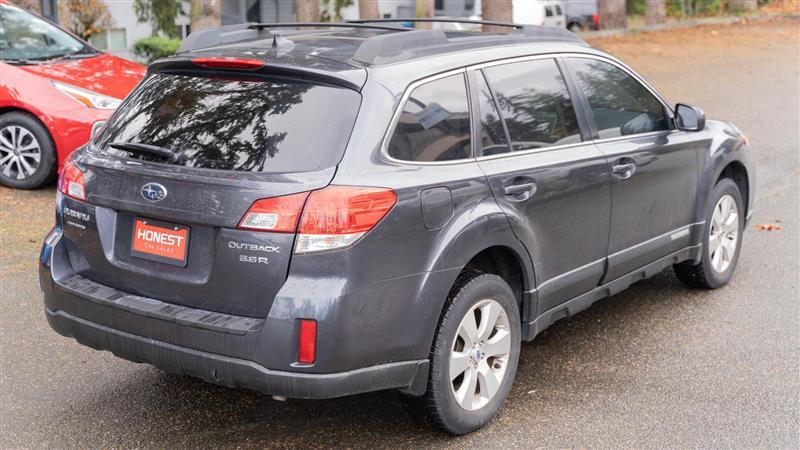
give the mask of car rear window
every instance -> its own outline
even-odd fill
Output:
[[[341,158],[352,130],[360,103],[360,94],[349,89],[288,79],[237,79],[165,74],[153,74],[144,80],[112,117],[95,142],[96,149],[118,156],[209,169],[260,172],[280,172],[311,171],[335,166]],[[176,156],[167,160],[163,156],[115,149],[110,145],[122,143],[143,144],[165,148]]]

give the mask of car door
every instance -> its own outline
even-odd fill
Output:
[[[579,121],[584,121],[574,106],[566,84],[555,59],[547,57],[491,65],[471,72],[473,102],[478,110],[481,143],[478,162],[488,179],[496,200],[506,213],[517,237],[526,247],[533,261],[538,293],[538,314],[542,313],[596,287],[604,272],[610,217],[610,195],[609,176],[605,158],[595,145],[582,137]]]
[[[565,59],[587,106],[588,119],[597,146],[607,159],[611,174],[612,212],[608,256],[608,269],[603,281],[608,282],[657,260],[689,245],[692,233],[699,230],[699,224],[693,224],[697,187],[697,146],[687,134],[674,129],[671,110],[627,68],[609,60],[585,57],[570,57]]]

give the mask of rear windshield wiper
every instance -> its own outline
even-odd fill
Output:
[[[177,153],[170,149],[162,147],[138,143],[111,143],[109,147],[131,153],[145,154],[158,156],[174,161],[177,159]]]

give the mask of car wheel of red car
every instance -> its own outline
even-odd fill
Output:
[[[10,112],[0,116],[0,183],[6,186],[23,189],[36,189],[52,181],[56,173],[56,156],[54,146],[46,128],[33,117],[21,112]]]

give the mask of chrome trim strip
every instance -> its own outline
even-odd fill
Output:
[[[698,225],[702,225],[706,222],[695,222],[678,228],[667,232],[647,240],[608,255],[608,258],[611,258],[620,255],[637,248],[648,244],[663,238],[686,231],[691,232],[691,228]]]
[[[560,274],[542,282],[537,285],[537,290],[541,290],[543,286],[575,273],[586,269],[595,264],[602,263],[606,260],[606,257],[603,257],[576,268]]]

